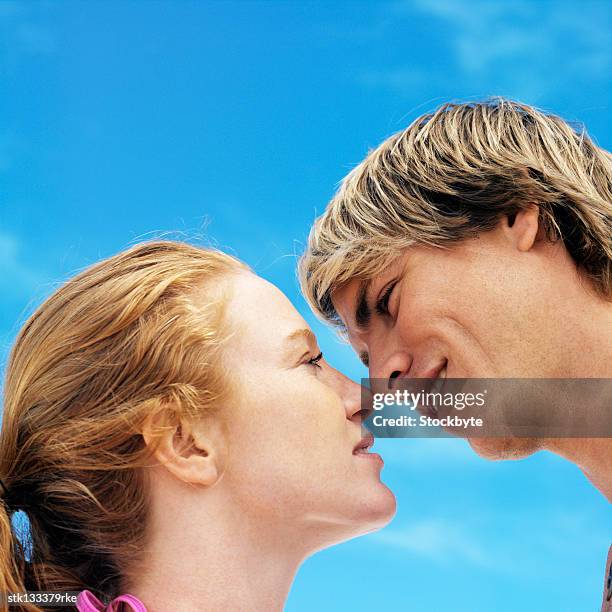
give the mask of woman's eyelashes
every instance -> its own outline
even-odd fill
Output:
[[[376,312],[382,316],[389,315],[389,302],[391,298],[393,291],[396,286],[398,281],[394,281],[384,290],[375,305]]]
[[[307,363],[314,366],[321,369],[321,365],[319,363],[323,357],[323,353],[321,351],[319,354],[309,360],[308,361]]]

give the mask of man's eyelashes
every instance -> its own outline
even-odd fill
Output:
[[[382,316],[389,314],[388,306],[393,290],[397,284],[397,280],[389,285],[379,298],[375,305],[375,309],[378,314]]]

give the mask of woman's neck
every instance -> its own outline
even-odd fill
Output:
[[[245,521],[231,512],[213,513],[207,517],[194,513],[185,512],[184,507],[178,504],[164,511],[165,518],[154,519],[141,564],[131,572],[124,585],[124,592],[132,593],[141,599],[149,612],[166,612],[170,610],[206,610],[210,612],[244,611],[255,612],[281,612],[298,568],[304,556],[293,550],[290,537],[277,538]]]

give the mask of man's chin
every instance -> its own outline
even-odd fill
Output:
[[[473,450],[480,456],[486,459],[495,461],[500,460],[515,460],[524,458],[533,454],[542,448],[541,440],[534,438],[470,438],[468,441]]]

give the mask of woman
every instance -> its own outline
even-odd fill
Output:
[[[7,370],[0,450],[0,479],[4,488],[0,510],[0,581],[3,593],[42,590],[79,591],[79,610],[131,609],[152,612],[202,610],[281,611],[297,567],[316,550],[384,526],[395,512],[394,496],[380,481],[381,458],[368,452],[372,439],[361,432],[360,388],[325,363],[311,331],[282,293],[227,254],[166,241],[138,245],[83,272],[52,295],[28,321],[17,338]],[[11,514],[22,509],[29,517],[31,540],[25,550],[11,528]]]

